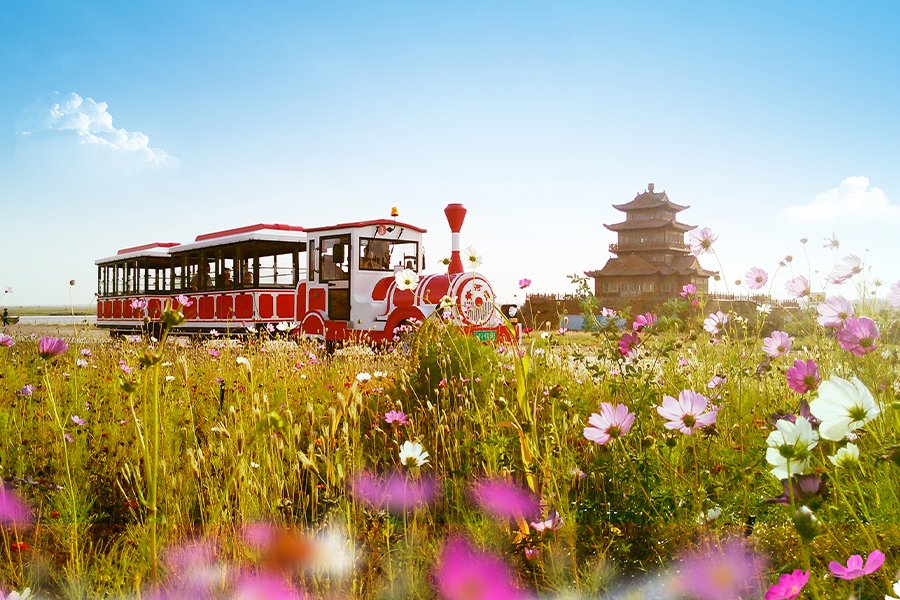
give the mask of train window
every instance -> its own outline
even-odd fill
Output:
[[[342,236],[320,238],[320,281],[324,282],[336,280],[348,280],[350,267],[350,239],[348,235]]]
[[[396,267],[407,268],[418,272],[418,243],[413,241],[405,241],[365,238],[360,238],[360,270],[391,271]]]

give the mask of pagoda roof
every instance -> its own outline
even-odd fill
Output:
[[[623,212],[634,210],[660,208],[669,208],[677,212],[688,209],[689,206],[678,205],[670,201],[664,191],[659,193],[655,192],[652,184],[650,184],[649,190],[638,194],[632,201],[625,204],[613,205],[614,208]]]
[[[639,219],[635,219],[613,224],[604,224],[604,227],[611,231],[619,232],[624,231],[650,229],[655,229],[670,226],[675,229],[684,232],[690,231],[696,228],[696,225],[688,225],[677,221],[673,218],[669,219],[651,219],[647,220]]]
[[[695,256],[687,256],[677,257],[669,263],[654,264],[634,254],[630,254],[620,257],[610,258],[602,269],[593,271],[585,271],[586,275],[593,278],[604,277],[620,277],[653,275],[658,274],[663,276],[676,274],[681,275],[689,275],[693,274],[710,277],[716,272],[703,269]]]

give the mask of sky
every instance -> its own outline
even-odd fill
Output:
[[[0,289],[13,288],[0,305],[89,304],[96,288],[95,260],[144,242],[191,241],[198,234],[260,222],[315,226],[384,217],[396,206],[402,220],[428,229],[424,248],[432,271],[449,252],[450,236],[442,208],[459,201],[469,209],[461,240],[483,256],[482,271],[505,301],[524,301],[518,280],[531,278],[533,293],[574,292],[567,275],[602,268],[616,235],[602,227],[622,217],[610,205],[628,202],[651,182],[674,202],[690,206],[680,220],[715,231],[717,256],[702,256],[703,267],[721,271],[731,287],[753,266],[768,271],[773,295],[783,298],[788,269],[775,270],[787,254],[796,273],[824,280],[835,261],[853,253],[865,259],[867,274],[888,284],[900,280],[895,237],[900,227],[900,121],[896,108],[900,90],[900,41],[894,30],[900,7],[884,2],[589,2],[479,1],[475,2],[141,1],[127,2],[8,0],[0,28]],[[841,243],[837,251],[821,247],[834,235]],[[854,298],[852,282],[837,291]]]

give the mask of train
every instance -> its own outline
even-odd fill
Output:
[[[449,204],[444,211],[451,230],[451,253],[444,272],[426,274],[422,242],[426,229],[398,221],[396,207],[387,218],[310,228],[279,224],[258,224],[198,235],[192,243],[158,242],[121,249],[114,256],[98,259],[97,326],[118,334],[143,332],[159,326],[161,314],[167,303],[180,307],[186,320],[174,333],[194,334],[239,333],[275,327],[291,335],[339,343],[354,340],[382,343],[391,341],[406,325],[429,318],[436,312],[463,332],[483,341],[506,342],[518,337],[521,331],[505,317],[490,282],[480,273],[464,266],[460,249],[460,233],[467,211],[463,204]]]

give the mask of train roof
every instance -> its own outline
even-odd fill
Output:
[[[170,254],[175,254],[205,248],[232,244],[250,241],[301,242],[306,241],[306,231],[303,227],[280,224],[257,224],[244,227],[198,235],[192,243],[183,244],[171,250]]]
[[[343,229],[356,228],[375,225],[396,226],[413,230],[420,233],[426,233],[427,230],[413,225],[389,219],[376,219],[372,220],[346,223],[329,226],[306,228],[305,231],[310,232],[317,232]]]
[[[119,250],[116,255],[96,260],[95,264],[99,265],[114,262],[139,258],[164,258],[170,255],[169,250],[180,245],[179,243],[171,242],[162,243],[158,242],[123,249]]]

